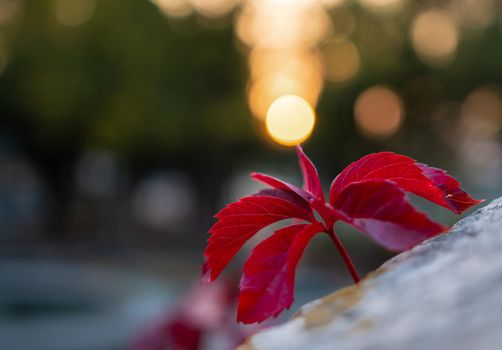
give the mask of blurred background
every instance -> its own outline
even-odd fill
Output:
[[[106,0],[0,0],[0,344],[7,349],[185,349],[224,350],[236,342],[234,329],[219,326],[234,323],[233,303],[204,300],[197,285],[207,233],[215,213],[227,203],[262,187],[248,179],[249,172],[259,170],[298,184],[302,181],[292,146],[300,141],[317,166],[326,189],[342,167],[368,153],[389,149],[442,168],[461,180],[464,188],[475,196],[491,200],[502,193],[502,2],[495,0],[173,0],[134,1]],[[327,237],[317,237],[309,246],[298,271],[295,310],[302,304],[350,282],[350,277]],[[391,256],[358,233],[338,223],[337,228],[361,273],[369,272]],[[196,345],[152,345],[146,340],[170,332],[174,321],[187,313],[197,320],[194,332],[202,339]],[[458,219],[443,209],[417,202],[436,219],[449,225]],[[250,244],[226,273],[234,291],[241,264],[251,248]],[[207,320],[207,308],[218,304],[223,320]],[[187,304],[200,310],[194,317]],[[243,336],[254,330],[239,328]]]

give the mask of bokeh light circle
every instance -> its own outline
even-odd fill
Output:
[[[342,40],[344,41],[330,43],[324,48],[325,68],[325,74],[327,79],[334,82],[344,82],[349,80],[357,74],[360,68],[360,58],[358,50],[354,43],[348,40]]]
[[[434,66],[443,65],[450,62],[455,55],[459,39],[459,32],[458,27],[451,14],[445,11],[437,9],[430,9],[418,15],[413,21],[411,31],[411,40],[414,48],[420,58],[426,63]]]
[[[374,86],[363,92],[357,99],[354,109],[356,123],[362,134],[371,138],[385,138],[394,134],[398,129],[402,122],[404,115],[404,110],[401,98],[393,91],[387,87],[379,86]]]
[[[275,100],[268,109],[265,122],[267,131],[271,138],[276,142],[285,146],[292,146],[300,143],[304,141],[309,137],[313,130],[315,122],[315,112],[309,103],[304,99],[295,95],[284,95]]]

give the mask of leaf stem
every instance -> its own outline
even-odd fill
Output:
[[[355,283],[359,283],[361,279],[349,255],[338,236],[334,233],[333,229],[329,229],[327,232],[330,237],[331,238],[342,257],[344,262],[348,269]]]

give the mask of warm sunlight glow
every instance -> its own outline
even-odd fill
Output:
[[[266,118],[266,129],[272,139],[281,145],[290,146],[295,145],[304,141],[309,137],[312,132],[315,122],[315,115],[314,111],[309,103],[300,97],[293,95],[285,95],[274,101],[268,110]]]
[[[358,25],[354,7],[346,5],[349,0],[151,0],[169,16],[184,16],[194,13],[203,17],[212,17],[227,14],[235,9],[234,30],[238,47],[247,57],[249,76],[247,87],[247,99],[250,110],[258,123],[265,123],[265,128],[272,139],[283,145],[294,145],[308,138],[314,126],[316,117],[314,111],[326,80],[336,83],[343,83],[354,79],[361,70],[365,45],[356,46],[353,35]],[[384,87],[376,87],[367,91],[360,96],[355,108],[356,123],[361,132],[368,137],[381,138],[388,137],[397,131],[403,119],[403,105],[398,95]],[[416,19],[412,33],[414,47],[421,58],[436,60],[453,54],[458,41],[455,22],[443,12],[429,10]],[[398,38],[399,44],[393,46],[389,44],[379,50],[378,56],[389,62],[399,56],[396,52],[401,47],[402,33],[390,26],[385,29],[389,33],[376,30],[367,41],[382,44],[387,37]],[[406,6],[408,0],[355,0],[368,10],[384,14],[392,14]]]
[[[248,96],[250,107],[254,115],[260,120],[264,120],[267,111],[272,102],[281,96],[286,95],[298,95],[308,101],[311,105],[315,105],[323,84],[323,79],[321,71],[321,61],[318,54],[309,50],[303,51],[293,51],[265,49],[257,49],[252,50],[249,58],[250,80],[249,94]]]
[[[260,120],[264,120],[268,110],[273,101],[284,95],[296,95],[307,101],[311,106],[315,106],[323,86],[323,71],[320,55],[317,48],[320,42],[327,38],[332,28],[331,19],[321,2],[309,0],[249,0],[244,2],[242,7],[237,16],[235,28],[237,36],[243,44],[249,48],[249,65],[250,77],[248,89],[248,102],[253,115]]]
[[[301,96],[312,105],[316,105],[317,101],[322,85],[321,81],[306,80],[287,74],[278,71],[277,73],[263,78],[252,83],[250,88],[248,97],[251,110],[256,117],[260,120],[264,120],[268,109],[272,103],[274,101],[281,96],[291,94]]]
[[[363,92],[358,98],[355,105],[355,118],[357,126],[364,135],[371,138],[385,138],[394,134],[398,129],[402,121],[404,112],[403,109],[403,104],[400,98],[394,91],[382,86],[375,86]]]
[[[418,15],[413,22],[411,32],[411,37],[413,46],[418,55],[424,62],[434,66],[443,65],[450,62],[455,54],[459,38],[459,34],[457,24],[449,13],[438,9],[431,9]]]
[[[314,47],[320,39],[328,34],[331,26],[331,22],[329,17],[325,10],[318,2],[309,0],[252,0],[244,2],[244,6],[237,18],[236,31],[238,38],[248,46],[275,48],[282,47],[287,49],[303,47]]]

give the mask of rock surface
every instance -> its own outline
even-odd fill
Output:
[[[403,253],[390,260],[356,286],[347,287],[328,296],[305,305],[292,320],[282,325],[260,332],[239,348],[239,350],[341,350],[350,349],[393,350],[435,349],[448,350],[497,350],[502,349],[502,197],[455,224],[448,233],[425,242],[411,250]]]

